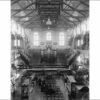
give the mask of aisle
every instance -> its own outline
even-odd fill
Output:
[[[30,93],[30,95],[29,95],[29,100],[70,100],[68,99],[68,91],[67,92],[65,88],[62,80],[57,80],[57,86],[59,88],[57,94],[52,96],[52,95],[46,95],[41,92],[41,90],[39,89],[39,87],[35,87],[32,92]],[[59,90],[60,89],[60,91]],[[61,91],[61,92],[60,92]]]
[[[43,92],[42,94],[39,88],[40,87],[35,87],[32,91],[29,96],[29,100],[46,100],[44,99],[43,98]]]

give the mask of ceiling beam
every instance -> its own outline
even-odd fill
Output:
[[[85,17],[87,16],[84,14],[80,11],[79,11],[75,8],[71,6],[64,2],[63,2],[66,6],[70,7],[73,11],[76,11]]]
[[[27,17],[26,15],[24,16],[14,16],[14,18],[23,18]],[[75,16],[73,17],[80,18],[85,18],[82,16]],[[30,18],[32,18],[34,16],[29,14],[28,17]],[[44,15],[40,17],[44,18],[46,17],[46,16],[47,15]],[[52,18],[58,18],[56,16],[52,16]],[[71,17],[69,15],[67,16],[66,14],[66,17]],[[29,17],[29,15],[30,15],[30,16]],[[47,19],[48,18],[46,18],[46,19]]]
[[[41,26],[30,26],[26,28],[31,29],[35,29],[33,28],[41,29]],[[43,28],[42,27],[42,29],[43,29]]]
[[[37,18],[38,19],[37,17],[36,20],[33,16],[33,18],[30,19],[28,21],[24,21],[23,20],[22,25],[28,22],[30,22],[35,21],[35,23]],[[34,20],[31,19],[33,19],[34,18],[34,19]]]
[[[35,19],[33,20],[28,21],[30,20],[27,21],[18,21],[22,24],[20,25],[26,25],[24,24],[29,23],[33,21],[36,22],[40,22]]]
[[[11,9],[11,11],[16,12],[18,12],[22,10],[23,9]],[[32,11],[32,9],[27,9],[24,11]]]
[[[77,17],[76,17],[71,14],[70,14],[63,9],[63,12],[73,18],[79,21],[80,22],[82,21]]]
[[[66,17],[63,13],[62,16],[65,20],[66,20],[74,25],[77,25],[75,23],[67,18]]]
[[[19,2],[21,0],[14,0],[16,1],[11,1],[11,6]]]
[[[67,26],[71,27],[69,28],[73,27],[73,24],[71,24],[68,22],[66,22],[66,21],[62,16],[61,21],[58,22],[62,22],[63,20],[63,26],[62,23],[57,25],[62,25],[62,27],[65,27],[64,24]]]
[[[30,24],[25,25],[25,27],[33,26],[34,25],[35,27],[36,25],[40,26],[40,23],[37,22],[37,23],[33,21],[33,22],[28,23]],[[33,24],[33,25],[32,25],[32,24]]]
[[[89,8],[89,5],[84,2],[80,0],[80,3],[84,5]]]
[[[27,23],[27,22],[37,21],[37,19],[39,19],[39,16],[38,15],[33,16],[33,17],[26,21],[23,21],[23,24]],[[38,20],[38,21],[40,21]]]
[[[21,20],[22,18],[20,18],[21,16],[19,16],[19,19],[17,20],[17,22],[22,22],[23,25],[25,23],[36,17],[35,16],[37,17],[38,15],[36,15],[34,16],[33,14],[32,18],[29,19],[30,20],[24,21],[24,20]],[[26,16],[25,18],[27,18]],[[24,18],[23,16],[22,17]],[[28,16],[28,15],[27,15]],[[18,17],[18,16],[17,17]],[[15,17],[14,17],[15,18]],[[28,17],[29,18],[29,17]]]
[[[14,16],[22,11],[25,11],[26,9],[36,3],[34,2],[32,3],[27,6],[23,8],[19,11],[18,10],[15,14],[11,15]]]
[[[11,9],[11,11],[15,12],[20,11],[22,10],[20,9]],[[77,9],[77,11],[84,12],[88,12],[90,10],[85,10]],[[34,9],[27,9],[24,11],[32,11]],[[73,11],[70,9],[65,9],[65,10],[69,11]],[[46,8],[46,10],[47,10],[47,9]],[[53,10],[52,9],[52,11],[53,11]]]
[[[32,10],[32,11],[24,16],[13,16],[16,18],[24,18],[28,16],[34,12],[35,11],[37,10],[35,9]]]
[[[67,1],[77,1],[75,2],[80,1],[90,1],[88,0],[64,0]]]

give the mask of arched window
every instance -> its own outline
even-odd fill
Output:
[[[15,35],[17,31],[17,26],[15,21],[13,19],[11,22],[11,33]]]
[[[15,39],[14,42],[14,46],[16,47],[20,47],[21,44],[20,41],[21,43],[20,39]]]
[[[77,40],[77,46],[80,46],[80,40]]]
[[[18,45],[20,48],[20,40],[18,40]]]
[[[51,41],[51,33],[49,31],[46,36],[46,40],[49,41]]]
[[[59,38],[59,44],[60,46],[64,46],[65,44],[65,38],[64,33],[60,33]]]
[[[17,44],[17,39],[15,39],[14,41],[14,45],[16,48]]]
[[[33,36],[33,45],[35,46],[39,46],[39,37],[37,32],[35,32]]]

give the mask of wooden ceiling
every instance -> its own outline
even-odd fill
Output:
[[[35,28],[59,28],[63,28],[67,29],[75,27],[77,25],[85,19],[89,17],[89,0],[11,0],[11,17],[19,23],[24,27],[32,29]],[[47,24],[47,23],[49,19],[49,24]]]

